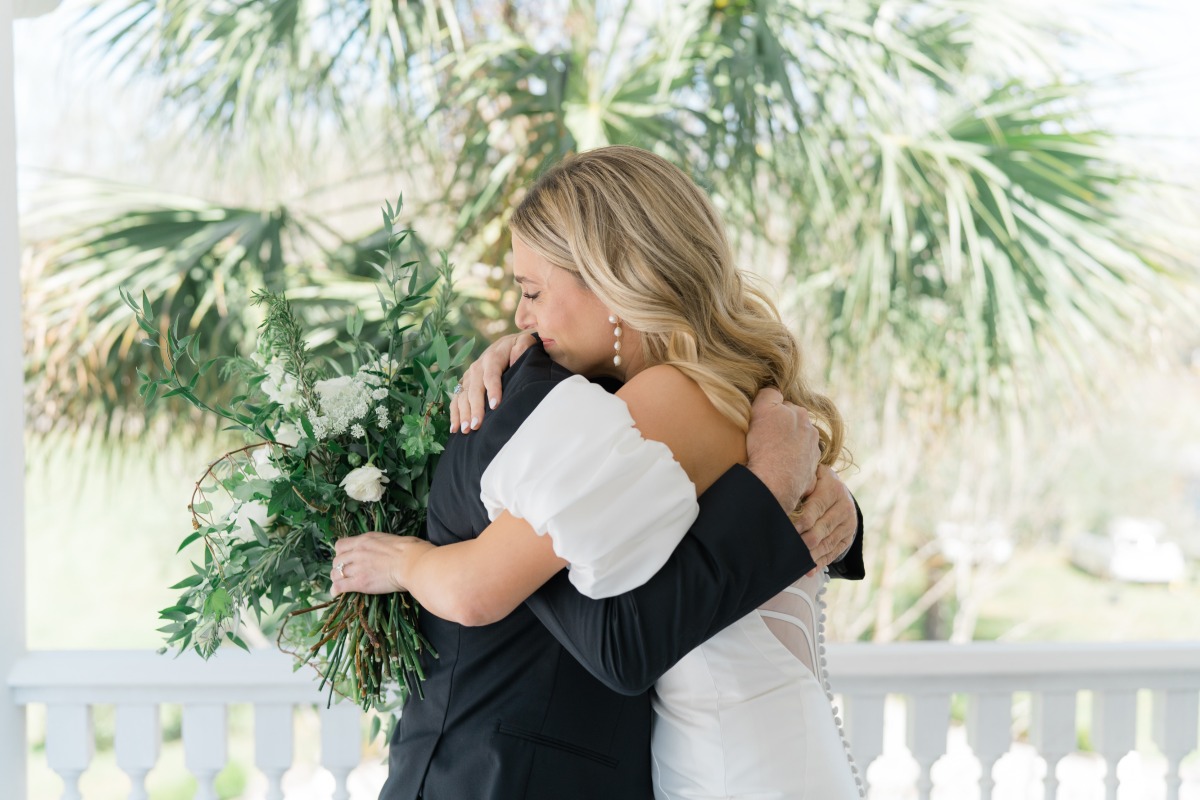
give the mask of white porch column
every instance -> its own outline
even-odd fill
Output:
[[[15,662],[25,654],[26,636],[24,505],[24,475],[23,342],[20,299],[14,79],[14,18],[39,15],[54,9],[60,0],[20,0],[0,3],[0,770],[7,797],[26,798],[25,711],[15,703],[7,681]]]
[[[14,9],[10,3],[0,3],[0,676],[4,681],[0,698],[0,771],[14,798],[27,797],[25,767],[26,754],[24,712],[15,704],[7,680],[14,664],[25,652],[24,496],[23,405],[23,345],[20,302],[16,166],[13,30]]]

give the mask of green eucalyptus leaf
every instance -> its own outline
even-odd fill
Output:
[[[175,584],[170,587],[172,589],[180,589],[193,587],[198,585],[204,581],[201,575],[192,575]]]
[[[181,552],[189,545],[198,539],[203,535],[201,531],[194,531],[194,532],[185,537],[177,549],[177,553]]]
[[[270,497],[273,491],[273,482],[259,478],[255,478],[246,481],[235,487],[232,491],[234,498],[242,501],[249,501],[259,498],[265,499]]]

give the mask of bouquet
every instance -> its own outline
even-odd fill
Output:
[[[419,607],[409,594],[331,596],[329,574],[335,540],[371,530],[424,537],[428,490],[437,458],[449,431],[445,410],[453,375],[469,354],[469,345],[451,332],[447,317],[455,297],[446,255],[432,280],[419,286],[417,262],[397,263],[398,247],[411,232],[394,230],[400,202],[384,210],[387,247],[372,264],[381,275],[382,333],[375,344],[363,340],[361,310],[347,318],[347,340],[336,343],[346,356],[337,363],[319,364],[306,345],[303,327],[284,295],[260,290],[253,299],[266,310],[255,353],[199,360],[199,341],[193,336],[178,337],[178,320],[160,333],[145,293],[139,306],[129,293],[122,291],[161,367],[160,377],[141,373],[140,391],[149,406],[161,397],[179,397],[244,434],[246,444],[213,460],[198,481],[189,504],[192,528],[178,549],[202,542],[202,559],[192,562],[192,573],[171,588],[181,592],[176,603],[161,612],[168,648],[191,649],[208,659],[225,640],[245,648],[238,629],[244,613],[278,624],[278,646],[319,671],[322,687],[355,700],[365,709],[387,707],[390,687],[397,686],[401,699],[421,690],[421,653],[431,650],[419,630]],[[197,394],[198,379],[219,364],[222,381],[232,382],[237,392],[227,406],[208,403]]]

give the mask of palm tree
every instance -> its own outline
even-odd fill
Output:
[[[197,148],[249,147],[265,161],[278,160],[281,131],[291,152],[350,153],[356,169],[405,187],[408,213],[426,235],[420,248],[449,247],[459,265],[482,265],[466,321],[487,335],[502,330],[511,292],[490,267],[503,264],[510,244],[504,223],[515,199],[538,173],[567,153],[618,141],[648,147],[685,167],[715,197],[745,258],[777,285],[781,301],[798,316],[835,392],[860,390],[855,409],[880,420],[916,412],[937,421],[1019,419],[1051,375],[1087,382],[1090,346],[1122,346],[1114,332],[1139,323],[1146,299],[1167,299],[1178,267],[1141,228],[1124,201],[1144,180],[1113,158],[1108,134],[1088,125],[1081,88],[1058,74],[1050,54],[1061,29],[978,0],[690,0],[649,9],[631,0],[566,0],[559,6],[518,2],[229,0],[200,4],[179,0],[98,2],[84,22],[87,38],[116,70],[152,75],[166,87],[164,110],[183,119]],[[358,257],[378,240],[376,230],[342,230],[324,221],[312,186],[257,207],[112,188],[95,196],[97,213],[44,246],[44,271],[29,289],[36,317],[34,417],[92,413],[96,421],[137,419],[135,327],[120,302],[119,286],[146,291],[162,311],[188,309],[190,327],[212,348],[227,351],[248,339],[257,323],[246,300],[250,287],[310,284],[307,311],[332,342],[346,310],[372,289]],[[890,562],[921,548],[901,544],[909,527],[902,495],[917,477],[912,467],[889,474],[874,513],[889,520]],[[859,622],[854,632],[897,635],[890,611]]]

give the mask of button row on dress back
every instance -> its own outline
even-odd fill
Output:
[[[849,742],[846,737],[842,719],[834,702],[833,692],[825,671],[827,664],[825,645],[825,624],[826,618],[824,597],[828,583],[828,572],[824,570],[821,575],[821,583],[816,599],[819,617],[817,638],[818,644],[818,661],[821,670],[820,679],[834,714],[834,719],[850,767],[856,783],[860,800],[866,797],[863,779],[853,758]]]

